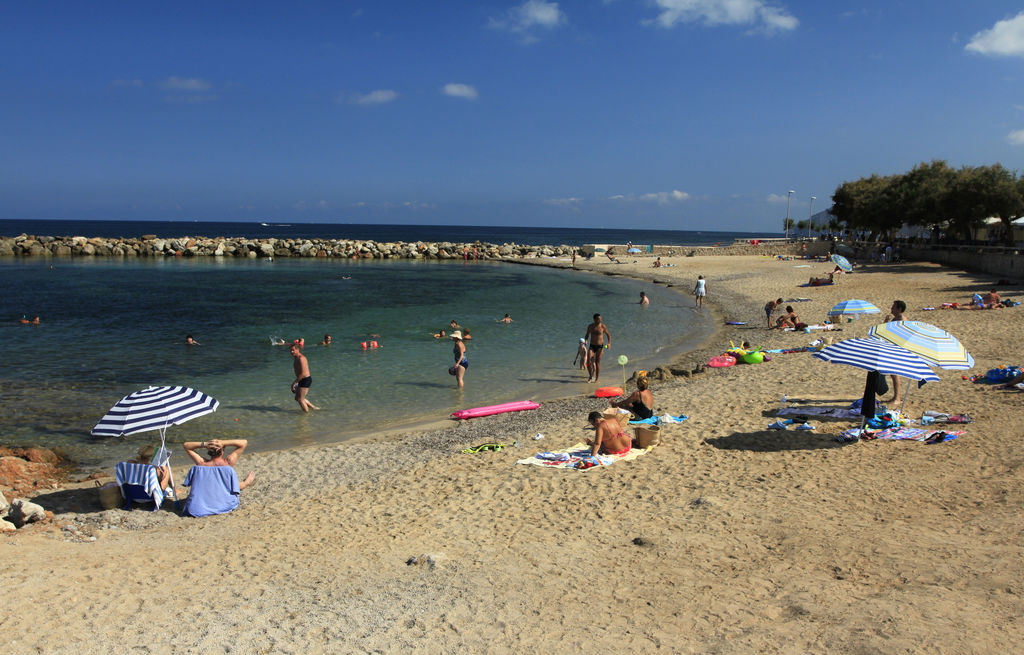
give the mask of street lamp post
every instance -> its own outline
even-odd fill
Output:
[[[812,195],[810,198],[809,216],[808,223],[808,238],[812,237],[811,236],[811,224],[813,213],[813,203],[816,198],[817,197]]]
[[[789,190],[787,196],[787,211],[785,223],[785,237],[788,242],[788,233],[790,222],[790,207],[791,197],[795,190]]]

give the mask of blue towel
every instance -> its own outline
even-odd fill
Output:
[[[227,513],[239,506],[240,484],[236,473],[231,466],[195,466],[191,468],[183,484],[192,488],[185,502],[184,513],[194,517],[199,517]]]

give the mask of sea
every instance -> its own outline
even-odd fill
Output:
[[[152,385],[184,385],[203,391],[221,402],[217,412],[168,429],[175,462],[182,462],[181,440],[246,437],[254,450],[268,450],[335,442],[443,419],[459,409],[525,399],[542,401],[594,391],[573,361],[579,341],[595,313],[601,313],[613,338],[603,357],[602,384],[619,385],[635,370],[650,368],[696,346],[713,330],[708,313],[695,312],[691,297],[650,283],[579,272],[505,263],[449,261],[188,258],[153,259],[0,257],[4,293],[0,297],[0,445],[59,447],[84,469],[108,466],[158,438],[155,432],[104,439],[90,436],[91,427],[123,396]],[[0,235],[161,236],[312,237],[385,241],[441,241],[573,245],[591,242],[679,245],[704,245],[769,235],[728,233],[504,227],[118,221],[0,221]],[[303,338],[313,380],[308,398],[323,409],[303,415],[291,393],[292,359],[283,343]],[[464,390],[447,371],[453,362],[452,342],[433,336],[453,319],[471,332]],[[39,325],[22,325],[19,318],[40,316]],[[652,299],[649,307],[638,304],[641,290]],[[192,335],[199,345],[185,345],[185,335]],[[318,345],[330,333],[332,345]],[[499,322],[508,313],[514,322]]]

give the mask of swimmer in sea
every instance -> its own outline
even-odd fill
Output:
[[[323,341],[318,345],[330,346],[332,342],[332,338],[330,334],[326,334],[325,333]]]
[[[307,399],[307,394],[312,382],[307,358],[301,353],[301,347],[298,342],[293,342],[290,348],[291,355],[293,356],[293,366],[295,374],[295,380],[290,387],[295,396],[295,400],[299,404],[303,411],[308,413],[310,409],[319,410],[320,408],[316,406]]]
[[[507,312],[504,317],[505,318],[499,319],[499,322],[508,324],[509,323],[513,322],[513,320]]]
[[[443,329],[438,332],[439,333],[434,333],[433,336],[436,339],[446,338],[446,334],[444,330]]]
[[[185,341],[186,345],[201,345],[200,343],[194,340],[193,336],[191,334],[187,335]]]
[[[650,299],[646,296],[645,292],[641,291],[640,294],[640,299],[639,304],[646,306],[650,304]]]

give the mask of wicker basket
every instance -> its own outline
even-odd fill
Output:
[[[102,486],[98,486],[99,501],[104,510],[108,510],[120,508],[124,502],[120,488],[116,482],[111,482]]]
[[[638,425],[634,427],[634,443],[637,448],[647,448],[660,443],[660,426],[654,425]]]
[[[629,420],[632,420],[633,416],[629,411],[613,407],[610,407],[602,412],[602,415],[605,420],[613,419],[618,421],[622,427],[623,430],[627,429]]]

